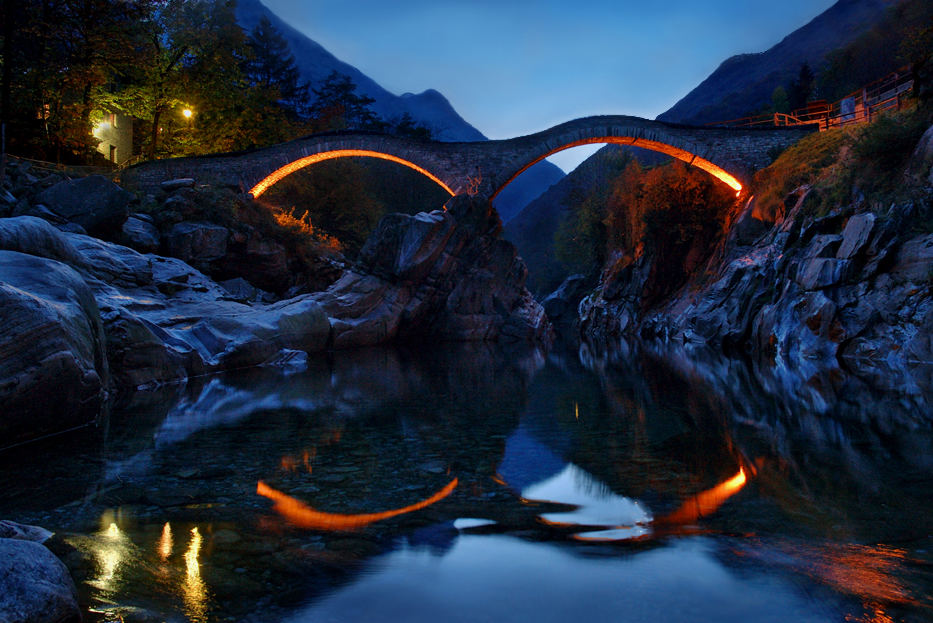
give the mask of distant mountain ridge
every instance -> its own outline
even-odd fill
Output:
[[[667,111],[656,117],[661,121],[699,125],[741,117],[771,102],[771,94],[777,86],[787,84],[796,76],[801,64],[808,63],[815,72],[820,67],[828,53],[850,42],[873,25],[888,8],[896,4],[901,0],[840,0],[827,10],[765,52],[737,55],[725,60],[714,72]]]
[[[334,71],[347,76],[356,84],[358,92],[374,99],[373,110],[384,119],[391,121],[407,113],[417,122],[430,129],[436,140],[453,142],[488,140],[483,134],[463,119],[441,93],[431,88],[417,94],[394,95],[353,66],[338,59],[322,46],[286,23],[258,0],[238,0],[236,10],[237,20],[241,27],[248,32],[256,26],[263,16],[267,17],[289,45],[302,78],[314,87],[320,84]],[[508,221],[531,201],[565,176],[561,168],[543,160],[532,167],[500,193],[493,203],[503,221]]]
[[[302,78],[314,86],[320,85],[334,71],[347,76],[356,84],[358,92],[374,99],[373,109],[386,120],[397,119],[407,112],[417,121],[431,129],[437,139],[445,141],[475,141],[486,140],[485,136],[461,117],[442,94],[431,88],[419,94],[394,95],[353,66],[338,59],[322,46],[286,23],[258,0],[238,0],[236,7],[237,20],[241,27],[249,33],[265,15],[288,43]]]

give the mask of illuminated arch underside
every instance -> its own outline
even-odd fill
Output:
[[[288,175],[308,166],[326,160],[349,157],[371,157],[391,161],[413,169],[424,175],[445,189],[452,197],[455,193],[443,181],[425,169],[411,162],[396,156],[381,152],[357,149],[343,149],[322,152],[299,159],[274,171],[254,186],[249,192],[256,199],[276,183]]]
[[[713,163],[690,152],[667,144],[642,138],[609,136],[584,139],[569,143],[550,151],[530,162],[513,175],[494,192],[493,198],[522,173],[538,162],[558,152],[571,148],[584,145],[605,143],[634,146],[662,153],[678,159],[703,170],[725,183],[738,193],[742,190],[743,186],[735,177]]]

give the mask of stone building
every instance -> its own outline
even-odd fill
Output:
[[[102,118],[94,127],[93,136],[100,141],[97,150],[111,162],[118,165],[124,163],[133,156],[133,122],[132,117],[118,112],[104,112]]]

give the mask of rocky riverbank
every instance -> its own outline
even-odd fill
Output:
[[[489,203],[463,197],[452,199],[447,209],[414,216],[390,215],[378,226],[355,264],[348,267],[332,255],[288,259],[287,245],[265,238],[255,247],[276,250],[283,260],[259,272],[247,239],[242,255],[230,250],[247,231],[206,222],[176,221],[201,198],[190,180],[169,181],[161,198],[137,198],[100,176],[66,181],[57,176],[38,177],[14,165],[4,185],[0,225],[0,307],[7,327],[0,341],[0,399],[6,407],[0,426],[6,445],[65,430],[94,420],[116,391],[183,382],[190,377],[232,368],[267,365],[303,365],[308,353],[381,343],[397,339],[496,340],[547,340],[550,328],[543,311],[523,286],[527,271],[511,245],[498,239],[499,221]],[[191,264],[216,274],[230,275],[231,266],[242,265],[244,277],[218,282]],[[310,271],[323,265],[322,273],[296,280],[287,275],[295,267]],[[280,283],[269,292],[256,283]],[[162,201],[160,209],[144,208],[153,201]],[[147,252],[156,249],[176,257]]]
[[[646,307],[644,294],[657,256],[614,257],[605,268],[598,288],[583,299],[579,306],[581,334],[590,341],[612,342],[625,335],[689,344],[704,344],[721,351],[746,353],[789,366],[802,360],[821,361],[831,368],[839,361],[853,371],[884,386],[918,382],[929,388],[933,346],[933,237],[928,230],[933,207],[933,127],[920,142],[904,177],[917,191],[911,200],[896,202],[882,209],[875,203],[859,200],[825,211],[814,209],[817,193],[810,185],[802,185],[787,196],[782,210],[769,213],[758,208],[753,197],[731,221],[723,240],[705,265],[695,271],[687,284],[659,303]]]

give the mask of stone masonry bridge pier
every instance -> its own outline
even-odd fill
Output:
[[[811,132],[813,128],[714,128],[683,126],[627,116],[597,116],[573,120],[535,134],[510,139],[475,142],[433,142],[368,132],[340,132],[319,134],[252,151],[151,161],[124,170],[120,180],[128,187],[143,190],[155,189],[164,180],[180,177],[194,177],[198,182],[235,187],[258,197],[276,182],[292,172],[327,159],[360,156],[391,160],[417,170],[431,178],[453,195],[464,193],[492,198],[506,185],[534,163],[558,151],[579,145],[605,143],[637,146],[670,155],[708,172],[740,192],[756,171],[768,165],[774,152],[790,146]]]

